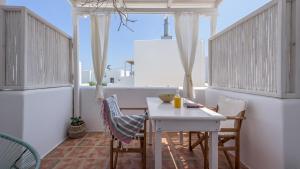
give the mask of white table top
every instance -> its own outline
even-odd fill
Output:
[[[147,102],[149,113],[149,115],[150,119],[157,120],[208,120],[225,120],[224,116],[209,109],[204,107],[205,108],[188,108],[181,106],[181,108],[174,108],[173,104],[171,103],[164,103],[157,97],[147,97]]]

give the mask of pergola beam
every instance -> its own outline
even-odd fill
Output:
[[[173,0],[168,0],[167,5],[168,8],[171,8]]]
[[[128,13],[141,14],[149,13],[150,14],[170,14],[178,12],[196,12],[200,14],[198,15],[210,16],[217,15],[218,11],[218,9],[216,8],[128,8]],[[108,8],[84,7],[76,7],[75,6],[74,11],[77,15],[86,15],[98,13],[100,13],[98,14],[110,12],[114,12],[116,11],[112,8]]]
[[[127,7],[130,8],[140,7],[142,6],[146,8],[150,8],[161,7],[167,8],[168,6],[169,5],[174,7],[195,8],[213,8],[218,6],[218,4],[223,0],[126,0],[125,2]],[[108,0],[104,2],[99,6],[99,3],[97,3],[97,0],[69,0],[70,4],[74,7],[97,7],[95,6],[101,7],[105,8],[113,6],[112,2]]]

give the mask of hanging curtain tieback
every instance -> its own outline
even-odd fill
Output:
[[[96,90],[100,90],[104,87],[102,85],[98,84],[96,86]]]
[[[103,87],[102,85],[98,85],[97,83],[96,88],[96,96],[97,94],[96,98],[101,99],[103,99],[104,98]]]
[[[193,84],[192,77],[190,74],[186,74],[185,76],[187,81],[192,85]]]

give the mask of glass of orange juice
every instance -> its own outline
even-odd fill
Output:
[[[174,97],[174,107],[177,108],[181,108],[181,98],[179,94],[179,92],[177,89],[177,93]]]

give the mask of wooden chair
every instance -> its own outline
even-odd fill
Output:
[[[116,169],[118,157],[119,153],[141,153],[142,157],[142,169],[146,169],[146,128],[146,124],[148,117],[147,112],[147,108],[120,108],[118,102],[116,94],[106,98],[102,100],[101,108],[102,108],[101,114],[104,124],[110,131],[111,136],[110,145],[110,169]],[[143,115],[127,115],[121,112],[123,110],[142,110],[146,113]],[[135,139],[139,140],[141,146],[137,147],[123,147],[123,143],[129,144],[128,143]]]
[[[221,96],[218,102],[217,107],[211,109],[217,112],[226,116],[227,120],[221,123],[220,130],[218,138],[218,147],[219,151],[223,151],[231,169],[235,168],[236,169],[240,169],[240,133],[242,125],[243,120],[245,119],[245,115],[246,105],[245,101],[234,99],[229,98]],[[195,132],[191,131],[193,132],[189,132],[189,148],[191,152],[196,146],[200,145],[204,158],[204,168],[207,169],[208,167],[208,136],[209,138],[208,132]],[[234,168],[230,158],[229,151],[233,151],[235,154],[235,166]],[[192,134],[197,134],[198,140],[192,144]],[[224,144],[234,139],[234,145],[230,146]]]
[[[147,147],[146,141],[147,131],[146,126],[147,120],[145,120],[144,123],[144,128],[137,134],[135,139],[140,141],[140,146],[138,147],[130,148],[123,148],[122,146],[122,142],[112,135],[110,143],[110,169],[116,169],[117,165],[117,162],[119,153],[141,153],[142,159],[142,169],[146,169],[146,145]],[[147,108],[120,108],[120,110],[140,110],[146,112],[147,110]]]

